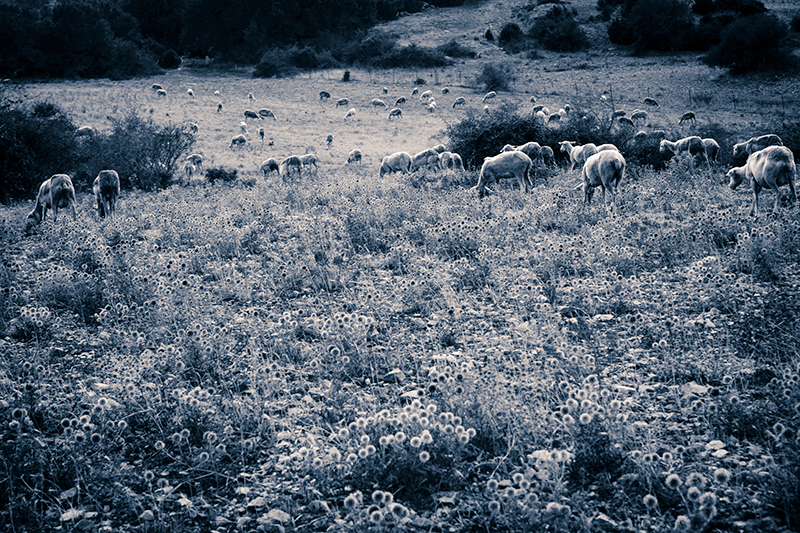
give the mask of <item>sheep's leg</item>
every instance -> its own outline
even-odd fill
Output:
[[[773,215],[778,213],[781,196],[780,188],[778,187],[776,183],[769,183],[769,187],[774,191],[775,195],[775,201],[773,211]]]
[[[751,209],[751,215],[758,216],[758,198],[761,188],[759,184],[754,181],[752,182],[753,198],[753,205]]]
[[[794,180],[794,176],[793,175],[789,177],[789,183],[788,183],[794,202],[797,203],[798,199],[798,197],[795,188]]]

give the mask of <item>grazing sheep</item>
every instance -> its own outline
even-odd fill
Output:
[[[195,95],[194,91],[190,88],[188,89],[187,90],[187,95],[192,97],[193,99],[195,96]]]
[[[242,134],[248,134],[248,130],[247,125],[245,122],[240,122],[240,130]]]
[[[356,162],[361,163],[362,161],[362,154],[361,150],[357,149],[353,149],[349,154],[346,165],[347,164],[354,163]]]
[[[94,128],[90,126],[81,126],[75,132],[76,137],[90,137],[94,136],[96,132]]]
[[[650,97],[646,97],[643,101],[645,105],[654,106],[654,107],[659,106],[658,102],[654,99]]]
[[[115,212],[116,201],[120,193],[120,181],[118,173],[114,170],[102,170],[95,179],[93,185],[93,190],[96,200],[98,213],[101,219],[107,216],[114,218]]]
[[[548,124],[552,123],[556,123],[560,122],[561,118],[562,118],[560,114],[558,113],[553,113],[547,118],[547,122]]]
[[[536,105],[532,108],[532,113],[535,114],[545,109],[545,106],[540,104]]]
[[[299,158],[303,166],[310,169],[311,166],[313,166],[314,170],[318,170],[317,159],[316,155],[311,153],[303,155]]]
[[[433,95],[431,90],[426,90],[420,94],[420,100],[426,100],[424,99],[432,98]]]
[[[544,165],[555,165],[555,156],[553,150],[550,146],[541,146],[542,152],[542,160]]]
[[[609,150],[618,151],[619,153],[619,150],[615,145],[610,143],[608,143],[597,146],[597,152],[599,152]]]
[[[388,94],[388,89],[387,87],[383,87],[383,91],[382,89],[384,95]]]
[[[733,150],[733,159],[744,159],[745,154],[748,156],[769,146],[783,146],[782,139],[777,135],[773,134],[761,135],[763,136],[754,137],[744,142],[735,144]]]
[[[398,98],[397,98],[394,105],[396,107],[402,104],[406,103],[406,101],[407,101],[405,97],[400,97]]]
[[[696,136],[690,136],[674,142],[665,139],[660,142],[659,151],[663,158],[668,159],[681,152],[687,152],[696,157],[702,156],[710,167],[710,165],[703,140]]]
[[[272,110],[265,108],[261,109],[259,109],[258,114],[262,117],[266,118],[270,118],[270,117],[277,121],[276,116]]]
[[[533,103],[537,102],[536,101],[536,97],[532,95],[530,98],[530,102]]]
[[[254,101],[255,99],[255,98],[252,92],[250,94],[249,92],[247,96],[249,100]]]
[[[157,96],[160,97],[165,97],[167,96],[167,92],[163,89],[158,89],[157,92]]]
[[[460,155],[456,153],[452,153],[451,156],[452,164],[452,168],[455,169],[464,170],[463,160],[462,159]]]
[[[163,90],[163,87],[159,84],[153,84],[152,87],[153,90]]]
[[[478,184],[474,188],[478,190],[480,199],[486,195],[487,189],[486,184],[497,182],[500,178],[513,178],[517,180],[521,192],[523,191],[528,192],[529,188],[532,184],[529,174],[533,164],[530,158],[525,154],[519,151],[512,151],[502,153],[496,156],[485,158],[480,172]]]
[[[679,120],[679,124],[690,121],[694,124],[696,124],[696,118],[694,113],[690,111],[683,114]]]
[[[534,163],[539,162],[543,162],[542,153],[542,147],[538,142],[532,141],[517,147],[517,150],[522,152],[526,154]]]
[[[235,146],[242,146],[246,144],[247,142],[247,138],[243,135],[238,135],[233,137],[229,146],[229,148],[233,148]]]
[[[557,113],[562,119],[566,117],[568,115],[568,111],[564,108],[562,108],[558,110]]]
[[[485,105],[483,109],[484,113],[488,114],[490,111],[490,109],[488,105]]]
[[[330,149],[332,145],[333,139],[333,135],[329,134],[326,139],[326,145],[327,149]]]
[[[186,158],[186,161],[188,161],[194,164],[200,170],[204,169],[203,168],[203,156],[198,153],[194,153],[196,154],[192,154]]]
[[[429,167],[433,171],[437,170],[439,166],[439,153],[432,149],[427,149],[414,155],[412,159],[412,166],[411,171],[414,172],[425,166]]]
[[[616,110],[611,114],[611,118],[613,119],[625,116],[626,114],[627,113],[623,110]]]
[[[446,147],[442,144],[439,144],[435,146],[431,148],[431,149],[439,154],[444,153],[442,152],[446,151]]]
[[[501,153],[503,153],[517,150],[517,147],[513,145],[507,144],[505,145],[504,145],[500,152]]]
[[[638,143],[646,141],[648,135],[646,131],[641,130],[636,133],[633,138],[634,142]]]
[[[604,206],[608,209],[606,202],[606,190],[611,194],[611,212],[612,216],[617,213],[616,200],[616,190],[624,174],[626,167],[625,159],[617,150],[605,150],[590,156],[586,161],[582,170],[584,198],[584,205],[591,203],[594,187],[601,187]]]
[[[412,160],[412,156],[406,152],[396,152],[383,158],[381,164],[379,172],[380,177],[382,177],[388,173],[399,172],[406,174],[411,173]]]
[[[434,113],[437,107],[437,105],[435,101],[431,100],[427,107],[428,112],[430,113]]]
[[[199,131],[199,127],[197,123],[193,122],[189,122],[187,125],[187,126],[191,133],[196,133]]]
[[[725,176],[730,180],[729,185],[733,190],[746,179],[750,180],[754,199],[751,214],[758,215],[758,197],[762,188],[769,188],[775,192],[776,197],[772,214],[777,214],[780,202],[780,187],[788,184],[794,201],[797,202],[797,195],[794,182],[796,169],[793,153],[787,147],[772,145],[754,153],[749,156],[745,165],[741,167],[734,167]]]
[[[259,137],[260,137],[262,142],[263,142],[265,135],[265,130],[263,127],[259,127],[258,132]]]
[[[402,110],[399,108],[394,108],[389,112],[388,119],[391,121],[392,117],[396,117],[401,118],[402,116]]]
[[[630,118],[624,117],[619,117],[618,119],[618,123],[622,126],[627,126],[632,128],[636,128],[634,123]]]
[[[654,130],[651,134],[653,137],[660,140],[666,138],[666,131],[664,130]]]
[[[444,95],[449,93],[450,92],[450,88],[449,87],[445,87],[441,89],[441,93]]]
[[[223,106],[222,102],[218,102],[217,107],[217,111],[218,113],[221,112]]]
[[[464,97],[457,97],[452,106],[454,109],[459,105],[463,105],[467,102],[466,101]]]
[[[329,92],[325,91],[320,91],[319,95],[320,99],[320,101],[324,101],[330,99],[331,96]]]
[[[638,109],[633,111],[630,118],[634,121],[643,120],[641,121],[646,121],[648,117],[648,113],[646,111],[640,110],[639,111]]]
[[[497,93],[495,91],[491,91],[486,94],[485,94],[483,98],[483,102],[486,103],[487,101],[488,100],[493,99],[497,97]]]
[[[376,98],[371,101],[371,105],[374,107],[380,107],[387,108],[386,103],[382,100]]]
[[[445,169],[451,168],[453,161],[452,157],[452,153],[448,151],[444,151],[439,154],[439,164],[440,168]]]
[[[336,101],[335,109],[341,106],[347,106],[349,103],[349,99],[347,98],[342,98]]]
[[[245,119],[250,118],[261,120],[261,116],[257,113],[251,110],[247,109],[244,111],[244,115]]]
[[[46,215],[47,209],[53,209],[54,223],[57,219],[58,210],[61,209],[71,208],[73,220],[76,219],[76,200],[74,187],[70,177],[65,174],[55,174],[43,182],[40,186],[34,208],[32,212],[26,217],[36,223],[41,223],[44,219]]]
[[[186,179],[186,184],[188,185],[197,169],[197,167],[190,161],[185,161],[182,167],[183,173]]]
[[[355,115],[356,113],[356,112],[355,108],[350,108],[352,109],[349,109],[344,118],[345,119],[346,119]]]
[[[214,94],[215,97],[220,97],[221,95],[220,96],[220,92],[219,90],[215,90],[213,94]]]
[[[412,91],[411,94],[411,96],[417,95],[419,93],[419,89],[415,87]]]
[[[287,156],[279,165],[279,174],[285,182],[287,178],[291,178],[291,171],[293,168],[296,173],[298,178],[302,177],[302,163],[301,159],[297,156]]]
[[[547,119],[547,115],[545,114],[543,110],[540,110],[535,113],[535,118],[543,121],[543,122]]]
[[[707,138],[702,139],[705,149],[709,161],[717,162],[718,155],[721,149],[717,141],[712,138]]]
[[[271,173],[275,171],[279,171],[279,165],[277,161],[273,158],[269,158],[262,163],[260,167],[261,172],[264,174],[265,179]]]
[[[588,158],[598,152],[597,151],[597,147],[592,142],[581,146],[573,146],[572,142],[568,141],[560,141],[561,150],[559,151],[567,153],[570,157],[571,164],[568,172],[572,171],[576,164],[583,165]]]

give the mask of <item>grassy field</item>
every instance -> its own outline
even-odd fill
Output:
[[[150,79],[29,84],[26,99],[59,103],[73,115],[76,124],[109,129],[109,120],[135,109],[160,123],[194,121],[206,166],[238,170],[236,183],[209,185],[198,175],[190,186],[149,193],[123,191],[116,220],[99,222],[87,193],[80,193],[77,221],[65,215],[27,235],[22,223],[31,205],[0,206],[0,392],[0,529],[108,531],[800,531],[800,291],[800,226],[797,202],[783,201],[778,216],[751,217],[751,194],[726,188],[723,166],[708,169],[678,157],[663,172],[631,167],[619,190],[619,216],[610,218],[598,201],[583,209],[577,173],[555,168],[529,195],[505,187],[482,201],[477,200],[475,170],[378,177],[379,159],[393,151],[415,152],[447,140],[445,128],[484,108],[474,78],[494,53],[438,71],[353,71],[350,83],[336,70],[281,80],[183,70]],[[749,138],[797,106],[797,79],[730,78],[683,55],[634,58],[594,51],[535,60],[504,59],[517,81],[489,107],[512,101],[526,113],[531,95],[554,110],[566,104],[597,113],[641,107],[645,95],[659,100],[643,129],[664,129],[675,139],[716,123]],[[321,167],[293,184],[258,172],[264,158],[317,152]],[[248,121],[248,145],[228,147],[247,109],[273,109],[277,120]],[[415,78],[424,77],[440,105],[433,115],[411,94]],[[376,97],[391,105],[400,95],[408,98],[399,121],[369,104]],[[366,154],[362,165],[343,164],[354,147]],[[700,125],[678,125],[678,116],[691,108]],[[161,83],[169,95],[159,100],[151,84]],[[459,95],[467,98],[466,110],[450,107]],[[766,212],[774,197],[766,191],[760,205]],[[351,99],[347,108],[333,108],[342,96]],[[331,92],[331,102],[319,102],[320,90]]]

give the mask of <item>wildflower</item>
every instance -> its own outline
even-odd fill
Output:
[[[419,458],[422,463],[424,463],[428,462],[430,458],[430,454],[426,451],[422,451],[419,455]]]
[[[731,477],[731,472],[726,469],[722,468],[717,468],[714,472],[714,477],[715,481],[719,484],[727,484]]]
[[[366,448],[360,448],[358,452],[358,457],[361,457],[359,458],[364,459],[368,457],[369,455],[369,453]]]
[[[151,483],[153,480],[155,476],[153,472],[149,470],[146,470],[144,474],[144,479],[147,483]]]
[[[410,444],[413,448],[417,448],[421,446],[422,444],[422,440],[418,437],[411,437]]]
[[[205,462],[209,460],[210,456],[208,453],[209,452],[202,451],[198,456],[198,461],[202,463],[203,462]]]
[[[622,405],[620,401],[617,399],[615,399],[610,402],[609,407],[610,409],[614,410],[618,410],[620,409]]]
[[[722,379],[722,383],[727,386],[728,386],[733,382],[733,378],[729,375],[725,375]]]
[[[383,491],[377,490],[372,493],[371,498],[373,502],[378,503],[382,503],[383,499]]]
[[[487,481],[487,489],[492,492],[496,491],[499,485],[498,481],[497,480],[492,478]]]
[[[370,522],[374,524],[380,524],[383,519],[383,514],[381,510],[377,509],[372,511],[369,515]]]
[[[584,425],[591,423],[593,419],[592,415],[589,413],[582,413],[580,417],[579,418],[580,423]]]
[[[671,463],[673,460],[673,454],[670,452],[665,452],[662,456],[662,460],[666,463]]]
[[[75,438],[76,442],[80,443],[84,442],[85,438],[85,435],[83,431],[77,431],[75,434]]]
[[[729,403],[734,406],[738,405],[740,402],[740,398],[736,395],[731,395],[729,398]]]
[[[563,417],[563,422],[567,425],[571,425],[575,423],[575,421],[573,417],[570,415],[568,414]]]
[[[689,501],[694,502],[699,501],[702,494],[701,490],[695,486],[691,486],[687,491],[686,497]],[[687,485],[688,483],[688,477],[687,479]]]
[[[697,487],[702,490],[705,486],[707,481],[705,477],[701,474],[697,473],[692,473],[687,476],[686,483],[688,486]]]
[[[643,455],[642,458],[643,463],[648,466],[653,464],[654,463],[656,458],[655,454],[648,453]]]
[[[682,482],[680,478],[677,474],[671,474],[666,479],[665,483],[670,489],[677,490],[681,486]]]
[[[383,496],[381,502],[383,505],[387,506],[393,502],[393,494],[389,492],[383,491]]]
[[[515,485],[519,485],[524,478],[523,474],[519,472],[518,472],[512,475],[512,481]]]
[[[205,435],[205,439],[208,443],[213,445],[217,440],[218,437],[216,433],[211,431],[207,431]]]
[[[501,507],[500,502],[496,500],[491,500],[493,501],[490,501],[488,506],[489,510],[492,514],[498,514],[500,511]]]
[[[164,450],[165,446],[164,442],[159,440],[154,443],[154,447],[157,451],[161,451]]]
[[[355,494],[350,494],[345,498],[344,503],[344,507],[350,512],[354,511],[358,505],[358,499]]]
[[[11,420],[9,423],[9,427],[11,430],[15,430],[19,429],[21,425],[19,421],[17,420]]]
[[[701,507],[705,507],[714,506],[717,501],[716,495],[711,492],[706,492],[701,495],[700,500],[699,500]]]
[[[370,441],[370,439],[369,435],[364,434],[359,439],[362,446],[363,446],[367,445]]]
[[[400,521],[404,519],[408,516],[409,512],[407,508],[401,504],[395,503],[391,503],[389,506],[389,511]]]
[[[91,442],[94,444],[99,444],[99,443],[102,439],[102,435],[98,433],[93,433],[90,438]]]
[[[634,450],[630,452],[630,457],[635,460],[639,460],[642,456],[642,452],[638,450]]]
[[[402,431],[398,431],[394,436],[395,441],[399,444],[402,444],[406,439],[406,434]]]
[[[368,455],[372,455],[376,453],[376,448],[372,445],[371,444],[366,447],[366,448]]]
[[[691,527],[691,520],[687,516],[683,515],[679,515],[676,519],[674,526],[674,530],[678,532],[682,532],[689,531]]]
[[[655,509],[658,505],[658,501],[656,497],[651,494],[647,494],[643,499],[643,502],[646,507],[651,510]]]

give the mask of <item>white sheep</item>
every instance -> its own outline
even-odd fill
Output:
[[[272,110],[267,108],[263,108],[258,110],[258,115],[265,118],[270,118],[270,117],[277,121],[276,116]]]
[[[611,214],[615,215],[617,211],[616,202],[616,190],[624,174],[626,167],[625,159],[617,150],[605,150],[588,157],[582,169],[584,200],[584,205],[588,205],[591,201],[594,188],[601,187],[604,207],[608,208],[606,201],[606,191],[611,195]]]
[[[707,156],[710,161],[716,162],[721,148],[717,141],[712,138],[704,138],[702,140]]]
[[[429,104],[428,103],[427,109],[429,113],[434,113],[437,107],[437,106],[436,102],[432,100]]]
[[[251,92],[249,93],[248,94],[248,99],[251,101],[255,101],[255,98],[252,92]]]
[[[452,162],[452,168],[457,169],[464,170],[463,160],[462,160],[461,156],[457,153],[453,153],[451,154]]]
[[[383,100],[375,98],[376,99],[372,99],[371,104],[374,107],[381,107],[385,108],[387,107],[386,103]]]
[[[265,179],[271,173],[275,171],[279,171],[279,165],[277,161],[273,158],[269,158],[262,163],[260,167],[261,172],[264,174]]]
[[[751,138],[747,141],[735,144],[733,150],[733,158],[736,159],[744,158],[745,154],[748,156],[769,146],[783,146],[783,142],[779,136],[774,134],[767,134],[760,136]]]
[[[36,223],[41,223],[44,219],[46,215],[47,209],[53,209],[54,223],[57,219],[58,209],[63,209],[70,208],[72,213],[73,220],[76,220],[76,199],[75,190],[70,177],[65,174],[55,174],[43,182],[40,186],[34,208],[27,218]]]
[[[357,162],[360,163],[362,162],[362,155],[363,155],[360,149],[354,149],[349,153],[348,158],[346,164],[349,164]]]
[[[194,91],[190,88],[188,89],[187,90],[187,95],[193,98],[195,97],[195,95]]]
[[[660,142],[659,151],[663,158],[668,159],[681,152],[687,152],[696,157],[702,156],[706,163],[710,166],[704,144],[701,138],[693,135],[674,142],[665,139]]]
[[[560,141],[560,151],[567,153],[570,157],[571,164],[568,172],[572,171],[576,164],[583,165],[588,158],[596,153],[597,153],[597,147],[592,143],[588,143],[582,146],[578,145],[573,146],[573,143],[569,141]]]
[[[640,121],[638,120],[646,121],[648,117],[648,113],[646,111],[637,109],[631,113],[630,119],[634,121]]]
[[[541,162],[543,163],[542,146],[538,142],[532,141],[517,147],[517,150],[522,152],[526,154],[534,163]]]
[[[536,98],[533,94],[530,98],[530,102],[535,104],[536,100]]]
[[[215,90],[213,94],[215,97],[219,98],[221,95],[219,90]]]
[[[414,172],[425,166],[434,171],[438,169],[439,165],[439,153],[432,149],[427,149],[415,154],[412,159],[411,171]]]
[[[249,109],[246,109],[243,114],[244,114],[245,119],[250,118],[261,120],[261,116],[257,113]]]
[[[452,106],[454,109],[459,105],[463,105],[467,102],[466,101],[464,97],[457,97]]]
[[[279,165],[279,173],[285,182],[286,178],[291,178],[291,172],[293,168],[296,173],[298,178],[302,177],[302,164],[301,159],[297,156],[292,155],[285,158]]]
[[[158,84],[153,84],[152,87],[153,90],[161,90],[163,89],[162,85]]]
[[[688,122],[692,122],[694,125],[696,122],[696,117],[694,113],[690,111],[685,113],[680,117],[679,124],[681,123]]]
[[[350,117],[355,116],[356,112],[355,108],[350,108],[352,109],[349,109],[344,118],[346,119]]]
[[[195,165],[199,170],[203,170],[203,157],[200,153],[195,153],[190,155],[186,158],[186,161],[189,161]]]
[[[445,169],[451,168],[453,162],[452,153],[448,151],[444,151],[439,154],[439,164],[440,168]]]
[[[645,105],[654,106],[659,106],[658,102],[654,99],[650,97],[646,97],[643,101]]]
[[[341,106],[345,106],[346,107],[349,103],[349,99],[347,98],[339,98],[336,103],[335,108],[337,108]]]
[[[411,93],[411,96],[417,95],[419,93],[419,89],[415,87],[415,89],[414,87]]]
[[[780,202],[780,186],[789,185],[793,200],[797,202],[797,195],[794,182],[796,170],[793,153],[787,148],[783,146],[772,145],[754,153],[749,156],[745,165],[741,167],[734,167],[725,176],[730,180],[729,185],[733,190],[746,179],[750,180],[754,199],[751,214],[758,215],[758,197],[762,188],[769,188],[775,192],[776,197],[772,214],[777,214]]]
[[[486,114],[490,113],[490,109],[488,105],[484,105],[484,106],[483,110],[485,114]]]
[[[402,104],[406,103],[406,101],[407,101],[405,97],[400,97],[398,98],[397,98],[394,105],[396,107]]]
[[[633,139],[635,143],[640,143],[646,141],[648,135],[646,131],[640,130],[635,134]]]
[[[167,92],[163,89],[158,89],[157,92],[157,96],[160,97],[165,97],[167,96]]]
[[[327,149],[330,149],[332,145],[333,139],[334,139],[333,135],[329,134],[326,139],[326,145]]]
[[[520,189],[520,194],[523,190],[528,193],[529,188],[532,184],[529,173],[533,164],[530,158],[525,154],[519,151],[505,152],[493,157],[486,157],[482,166],[478,183],[474,188],[478,190],[479,197],[482,198],[487,194],[487,184],[496,182],[502,178],[512,178],[516,179]]]
[[[75,132],[76,137],[91,137],[95,135],[97,131],[93,127],[89,126],[81,126]]]
[[[486,94],[485,94],[483,98],[483,102],[486,103],[488,100],[493,99],[497,97],[497,93],[495,91],[491,91]]]
[[[432,92],[431,90],[427,90],[420,94],[420,100],[425,100],[432,97]]]
[[[550,146],[541,146],[542,150],[542,160],[544,165],[555,165],[555,156],[553,150]]]
[[[384,95],[388,94],[388,89],[387,87],[383,87],[382,91]]]
[[[626,111],[622,110],[617,110],[613,112],[612,111],[611,118],[613,119],[625,116],[627,114]]]
[[[631,128],[635,128],[635,126],[634,121],[627,117],[619,117],[618,119],[618,123],[622,126],[626,126]]]
[[[610,143],[605,143],[607,144],[602,144],[597,146],[597,152],[599,152],[609,150],[618,151],[619,153],[619,149],[615,145]]]
[[[562,118],[560,114],[558,113],[553,113],[547,118],[547,122],[548,124],[552,123],[556,123],[560,122],[561,118]]]
[[[98,214],[100,218],[110,217],[114,218],[117,199],[120,193],[120,179],[118,173],[114,170],[102,170],[95,179],[93,183],[93,192],[95,196]]]
[[[182,168],[183,174],[186,180],[186,184],[189,184],[193,176],[197,170],[197,168],[192,162],[187,160],[183,163]]]
[[[324,101],[330,99],[331,96],[329,92],[325,91],[319,91],[320,101]]]
[[[389,173],[398,172],[405,174],[411,173],[412,157],[408,152],[396,152],[383,158],[381,164],[379,171],[380,178]]]
[[[537,114],[539,112],[544,110],[545,108],[545,106],[541,104],[540,104],[533,106],[531,113],[533,114]]]
[[[248,128],[246,122],[240,122],[240,130],[242,134],[247,135],[248,133]]]
[[[449,93],[450,92],[450,88],[449,87],[445,87],[441,89],[441,93],[444,95]]]
[[[243,135],[237,135],[232,138],[230,143],[229,148],[233,148],[235,146],[244,146],[247,142],[247,138]]]
[[[431,148],[431,149],[439,154],[440,154],[447,150],[446,149],[445,145],[441,144],[439,144],[435,146]]]
[[[300,156],[300,160],[303,166],[304,167],[309,169],[309,173],[311,170],[312,165],[315,171],[319,169],[317,163],[318,160],[315,154],[310,153]]]
[[[653,137],[659,140],[666,138],[666,131],[664,130],[658,129],[660,130],[653,130],[651,134]]]
[[[389,112],[388,119],[391,121],[392,117],[396,117],[401,118],[402,116],[402,110],[399,108],[394,108]]]

